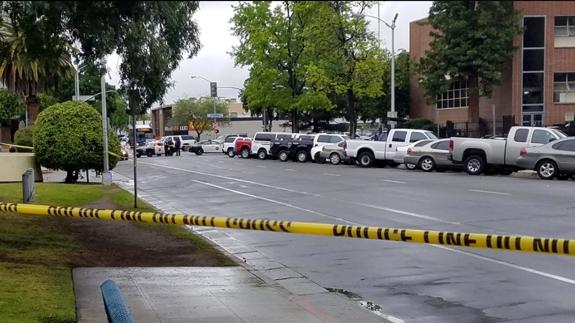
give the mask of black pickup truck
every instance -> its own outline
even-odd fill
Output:
[[[294,160],[294,159],[300,162],[305,162],[309,159],[311,150],[314,144],[315,135],[295,135],[295,138],[289,139],[277,140],[271,141],[270,151],[271,155],[276,158],[283,162],[287,161],[291,159]]]

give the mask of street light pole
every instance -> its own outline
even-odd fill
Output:
[[[107,117],[106,94],[106,86],[105,77],[106,71],[105,67],[101,67],[101,101],[102,115],[103,137],[103,159],[104,165],[102,176],[102,182],[105,186],[111,184],[111,180],[109,170],[108,144],[108,121]]]
[[[391,108],[388,114],[388,118],[397,118],[397,115],[395,107],[395,58],[394,37],[394,33],[396,25],[396,21],[398,17],[398,13],[396,13],[393,20],[391,25],[382,19],[374,16],[362,14],[358,14],[357,16],[362,17],[360,16],[369,17],[378,20],[378,30],[379,28],[379,22],[383,22],[387,27],[391,29],[392,33],[391,64],[391,84],[390,88],[391,92]],[[392,128],[395,126],[395,122],[388,122]],[[378,34],[379,36],[379,29]]]

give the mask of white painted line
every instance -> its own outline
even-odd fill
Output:
[[[322,173],[322,175],[329,176],[333,176],[338,177],[342,176],[340,174],[326,173]]]
[[[261,165],[257,165],[254,167],[261,168],[268,168],[265,166]]]
[[[245,189],[249,187],[245,185],[239,185],[240,187]]]
[[[343,222],[354,225],[359,225],[358,223],[352,222],[338,217],[332,216],[319,212],[313,210],[307,209],[287,203],[247,193],[231,189],[217,185],[197,180],[191,180],[194,182],[205,185],[220,189],[237,194],[261,200],[280,205],[299,210],[321,216],[327,218]]]
[[[509,196],[513,194],[509,193],[501,192],[492,191],[480,190],[472,189],[468,189],[468,191],[472,192],[476,192],[490,194],[498,195]]]
[[[382,179],[383,182],[397,183],[400,184],[405,184],[407,183],[403,181],[391,180],[386,179]]]
[[[278,186],[270,185],[252,181],[236,178],[210,173],[203,172],[190,170],[181,168],[168,166],[145,162],[138,162],[141,164],[160,167],[170,169],[191,173],[198,174],[206,176],[210,176],[223,179],[246,183],[274,189],[293,193],[302,194],[307,196],[322,197],[318,194],[302,191],[294,190]]]
[[[526,267],[487,257],[464,251],[450,248],[444,246],[438,245],[431,245],[431,246],[453,252],[466,255],[475,258],[498,264],[530,273],[544,277],[556,280],[570,284],[575,286],[575,280],[571,279],[565,277],[544,272],[534,269]]]
[[[362,203],[359,203],[349,202],[353,204],[362,206],[390,212],[409,216],[422,219],[443,223],[455,225],[461,225],[461,223],[444,220],[437,218],[420,214],[416,213],[399,210],[380,206]]]
[[[297,170],[293,169],[288,169],[290,168],[286,169],[283,170],[287,171],[294,172]]]

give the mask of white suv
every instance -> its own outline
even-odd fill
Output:
[[[275,140],[286,140],[293,139],[297,134],[290,133],[276,132],[257,132],[254,136],[252,143],[252,149],[251,153],[261,160],[265,159],[271,154],[270,152],[271,142]]]
[[[185,151],[188,150],[189,146],[193,145],[197,142],[196,141],[193,136],[189,135],[169,135],[165,137],[170,137],[174,142],[175,144],[176,138],[180,138],[179,139],[181,143],[181,149]]]

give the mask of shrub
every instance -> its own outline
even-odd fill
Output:
[[[50,106],[40,113],[36,121],[33,136],[33,144],[37,159],[42,166],[57,170],[63,170],[68,172],[67,182],[74,182],[77,178],[76,173],[81,170],[93,169],[99,171],[103,171],[103,154],[102,121],[101,116],[88,103],[68,101]],[[118,139],[115,135],[109,134],[109,151],[120,154],[120,144]],[[109,158],[111,170],[117,164],[118,158],[110,154]]]
[[[435,131],[436,129],[436,125],[432,122],[434,121],[424,118],[413,118],[415,119],[410,119],[405,122],[402,126],[403,128],[414,129],[422,129],[426,130]]]
[[[16,131],[14,135],[14,143],[15,145],[32,147],[33,145],[33,127],[26,127],[28,128],[23,128]],[[32,150],[23,148],[15,148],[15,151],[20,152],[32,152]]]

